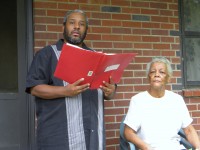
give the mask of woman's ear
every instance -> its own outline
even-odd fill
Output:
[[[63,24],[62,29],[62,33],[64,33],[64,30],[65,26]]]
[[[147,77],[147,81],[150,82],[150,76],[148,72]]]
[[[167,77],[167,83],[170,83],[171,81],[171,79],[169,75]]]

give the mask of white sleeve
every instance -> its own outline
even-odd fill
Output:
[[[192,123],[193,120],[190,115],[187,107],[182,97],[181,96],[180,107],[181,105],[181,109],[182,113],[181,111],[182,117],[182,128],[184,128],[188,126],[188,125]]]
[[[135,131],[137,132],[140,127],[141,123],[140,110],[138,107],[137,105],[136,107],[137,104],[134,98],[134,95],[131,99],[128,111],[124,121],[124,123],[134,130]]]

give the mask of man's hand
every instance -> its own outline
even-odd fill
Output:
[[[100,87],[104,93],[104,98],[108,100],[112,99],[116,91],[117,86],[112,79],[112,77],[110,77],[110,82],[109,83],[104,81],[103,82],[104,85],[101,85]]]
[[[80,83],[84,80],[83,78],[78,80],[72,84],[68,84],[67,86],[56,86],[43,84],[35,86],[31,88],[31,93],[34,97],[35,96],[45,99],[52,99],[64,97],[70,97],[75,96],[88,89],[90,85],[88,84],[80,85]]]
[[[72,97],[77,95],[81,93],[89,88],[90,84],[88,84],[80,85],[81,82],[84,81],[84,78],[82,78],[80,79],[75,82],[71,84],[69,84],[66,86],[65,87],[66,93],[67,95],[66,96]]]

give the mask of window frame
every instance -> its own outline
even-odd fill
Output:
[[[181,59],[182,61],[182,72],[183,86],[186,88],[191,88],[200,87],[200,81],[188,81],[187,78],[187,71],[186,52],[185,41],[186,38],[199,38],[200,40],[200,31],[185,31],[185,26],[184,22],[185,24],[184,17],[184,0],[180,0],[178,1],[179,5],[179,23],[180,37],[180,41],[182,57]]]

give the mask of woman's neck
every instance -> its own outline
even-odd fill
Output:
[[[163,97],[165,94],[165,89],[155,89],[149,88],[148,92],[152,97],[159,98]]]

